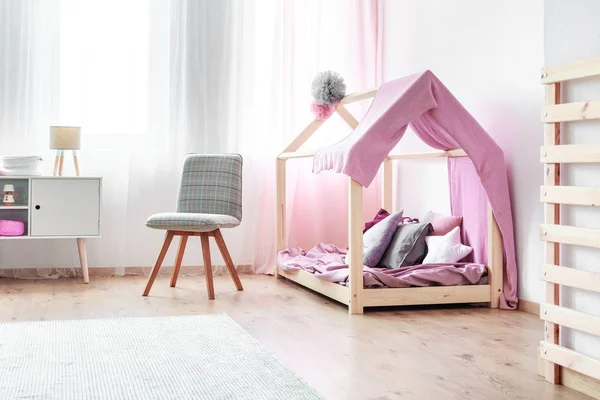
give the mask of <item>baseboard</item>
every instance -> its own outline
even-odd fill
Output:
[[[572,370],[565,367],[560,367],[561,373],[560,379],[563,385],[572,389],[578,391],[596,399],[600,399],[600,381]],[[545,366],[547,361],[542,358],[538,347],[537,356],[537,371],[539,375],[544,376]]]
[[[535,315],[539,316],[540,314],[540,307],[539,303],[538,303],[531,301],[520,299],[518,301],[518,310]]]
[[[81,270],[78,268],[24,268],[20,269],[0,269],[0,277],[20,279],[25,279],[67,277],[81,277]],[[89,267],[89,276],[94,277],[127,276],[148,276],[152,268],[150,267]],[[180,270],[180,275],[195,275],[204,274],[204,266],[182,266]],[[213,265],[213,275],[223,275],[227,274],[227,268],[223,265]],[[239,265],[235,267],[239,273],[253,273],[253,269],[251,265]],[[159,276],[167,275],[171,275],[173,268],[172,266],[163,266],[159,272]]]

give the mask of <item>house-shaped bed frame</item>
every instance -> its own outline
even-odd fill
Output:
[[[363,231],[364,227],[363,210],[363,186],[349,176],[348,207],[348,251],[351,261],[349,268],[349,285],[345,286],[320,279],[313,274],[302,270],[291,272],[281,270],[277,264],[277,276],[288,279],[333,299],[348,306],[350,314],[362,314],[364,307],[487,302],[491,308],[498,308],[503,285],[503,249],[501,232],[488,202],[488,222],[488,273],[489,281],[487,285],[441,286],[398,288],[363,288]],[[298,149],[327,121],[315,119],[293,140],[277,158],[276,165],[277,187],[276,252],[286,249],[286,162],[292,159],[313,157],[314,152],[299,152]],[[421,153],[389,154],[382,164],[382,192],[381,196],[383,208],[389,211],[393,210],[393,171],[392,164],[395,160],[458,157],[468,157],[461,148],[447,151],[434,151]],[[373,89],[347,95],[341,100],[336,109],[336,113],[354,130],[359,124],[358,120],[344,106],[348,104],[375,97],[379,89]]]

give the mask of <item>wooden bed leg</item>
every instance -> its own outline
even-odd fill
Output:
[[[488,276],[490,288],[490,308],[498,308],[503,285],[503,247],[502,236],[492,210],[491,204],[488,201]]]
[[[381,202],[381,206],[390,213],[394,212],[393,208],[392,187],[393,186],[392,161],[391,159],[385,159],[382,164],[383,168],[382,173]]]
[[[560,123],[544,123],[544,146],[560,145],[561,139],[561,127]],[[547,186],[560,186],[560,164],[545,164],[545,169],[544,184]],[[545,241],[545,264],[560,265],[560,250],[559,243],[549,242]],[[545,282],[546,290],[545,303],[552,305],[560,305],[560,286],[557,284]],[[545,224],[560,224],[560,204],[545,204]],[[558,345],[560,344],[559,329],[559,325],[549,322],[545,322],[545,328],[544,340],[549,343]],[[560,83],[546,85],[546,105],[552,105],[559,104],[561,99],[560,94]],[[545,377],[547,381],[556,384],[560,384],[561,367],[557,364],[547,361],[546,364]]]
[[[282,278],[279,273],[279,268],[277,260],[278,252],[286,248],[286,233],[285,229],[286,215],[286,160],[277,159],[276,168],[276,208],[277,206],[276,215],[276,252],[275,256],[276,272],[276,277],[281,280]]]
[[[349,314],[363,314],[363,235],[362,231],[364,227],[363,214],[363,190],[362,185],[353,179],[349,177],[349,189],[348,194],[349,198],[348,205],[349,218],[348,225],[348,239],[349,249],[348,254],[351,258],[349,267],[350,287]]]

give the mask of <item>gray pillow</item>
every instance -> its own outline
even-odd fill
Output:
[[[421,264],[427,253],[427,247],[425,237],[433,231],[432,223],[412,223],[398,226],[392,238],[390,243],[377,266],[393,269]]]
[[[389,244],[403,215],[403,211],[402,210],[388,216],[364,233],[363,238],[363,265],[369,267],[374,267],[377,265]],[[350,265],[350,255],[348,254],[345,260],[346,265]]]

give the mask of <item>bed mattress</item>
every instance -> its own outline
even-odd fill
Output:
[[[395,288],[433,286],[450,286],[487,284],[487,269],[485,265],[473,263],[457,263],[455,264],[424,264],[394,269],[382,268],[372,268],[363,266],[364,288]],[[344,262],[344,258],[347,253],[347,249],[340,248],[332,244],[325,244],[321,243],[307,251],[300,248],[289,248],[279,252],[277,261],[280,269],[289,272],[303,270],[312,273],[319,278],[330,282],[334,282],[344,285],[348,285],[349,279],[349,267]]]

